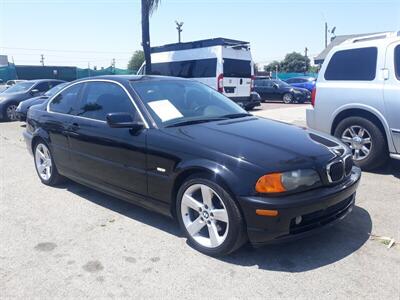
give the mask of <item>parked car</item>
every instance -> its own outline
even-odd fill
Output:
[[[291,86],[300,88],[304,88],[311,92],[315,86],[316,78],[312,77],[293,77],[295,78],[290,78],[284,81],[286,82],[291,85]]]
[[[314,107],[307,111],[307,123],[309,127],[332,134],[339,138],[352,149],[355,162],[365,170],[371,170],[377,168],[386,162],[389,156],[395,159],[400,159],[400,32],[372,35],[348,40],[342,44],[333,48],[324,61],[317,82],[312,103]]]
[[[151,48],[152,70],[152,75],[158,75],[180,77],[193,79],[201,82],[217,90],[248,110],[260,105],[260,102],[251,94],[253,83],[254,70],[251,53],[250,46],[248,42],[222,38],[217,38],[190,42],[170,44]],[[145,74],[145,65],[144,63],[137,73],[141,75]]]
[[[18,119],[21,121],[25,121],[26,119],[27,113],[29,108],[34,105],[40,104],[48,100],[48,99],[59,91],[69,83],[67,82],[62,82],[49,90],[41,96],[31,98],[27,100],[20,102],[16,110],[16,114]]]
[[[199,82],[185,79],[153,76],[104,76],[74,81],[43,104],[33,106],[28,110],[27,125],[24,134],[28,150],[34,155],[34,164],[39,178],[45,185],[57,185],[64,176],[101,191],[178,219],[181,228],[194,248],[209,255],[223,255],[238,249],[248,238],[254,245],[297,238],[340,220],[352,210],[361,173],[358,167],[353,166],[350,149],[335,138],[279,122],[253,116],[220,93]]]
[[[33,97],[43,95],[47,91],[54,86],[63,82],[64,81],[59,80],[47,79],[42,79],[40,80],[33,80],[17,83],[0,94],[0,120],[11,121],[17,120],[16,109],[20,102]]]
[[[281,80],[277,79],[270,79],[262,77],[256,77],[254,89],[260,96],[263,101],[268,100],[276,100],[281,99],[284,103],[288,104],[296,102],[303,103],[311,99],[311,93],[307,89],[297,88],[291,86],[285,82]]]

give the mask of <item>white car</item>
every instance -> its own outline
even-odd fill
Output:
[[[364,169],[374,169],[382,165],[389,156],[395,159],[400,159],[400,32],[391,32],[357,38],[348,40],[332,49],[322,65],[312,97],[313,108],[307,110],[307,123],[308,127],[334,135],[350,146],[353,152],[353,160]]]
[[[158,75],[180,77],[193,79],[201,82],[217,90],[244,107],[250,109],[260,104],[258,98],[254,99],[252,95],[252,89],[254,82],[254,68],[249,43],[247,42],[221,38],[217,38],[190,42],[170,44],[151,48],[152,71],[152,75]],[[138,75],[145,75],[145,63],[139,68]]]

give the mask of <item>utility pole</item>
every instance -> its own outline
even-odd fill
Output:
[[[175,22],[177,26],[176,28],[178,32],[178,42],[181,43],[181,32],[183,31],[182,27],[184,23],[185,22],[181,22],[175,21]]]
[[[327,48],[328,44],[328,39],[327,41],[328,35],[328,25],[326,21],[325,24],[325,48]]]
[[[305,74],[307,71],[307,65],[308,53],[308,49],[309,48],[305,47]]]
[[[44,56],[45,55],[41,54],[41,58],[40,62],[42,65],[43,67],[44,65]]]
[[[113,74],[115,72],[115,68],[116,62],[115,58],[113,58],[111,64]]]

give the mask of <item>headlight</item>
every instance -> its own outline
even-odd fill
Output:
[[[296,170],[287,172],[266,174],[259,179],[256,184],[256,191],[260,193],[279,193],[296,190],[296,189],[312,187],[320,182],[320,178],[317,172],[311,169],[304,169],[300,170]]]
[[[0,102],[2,102],[5,98],[4,97],[0,97]]]
[[[302,92],[298,90],[297,90],[292,91],[296,94],[302,94]]]

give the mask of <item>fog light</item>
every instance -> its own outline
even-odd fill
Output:
[[[298,225],[302,222],[302,216],[297,216],[295,219],[295,224]]]

